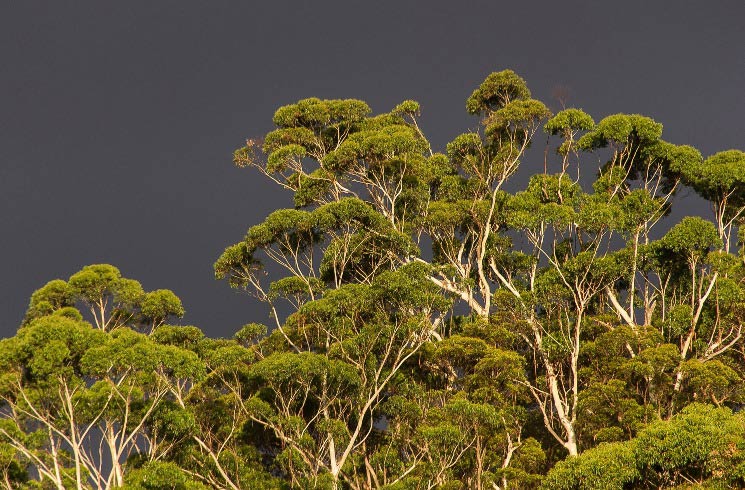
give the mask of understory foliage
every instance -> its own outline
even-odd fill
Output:
[[[234,164],[258,171],[292,196],[294,206],[271,213],[217,259],[215,275],[267,305],[269,322],[245,324],[231,339],[209,339],[196,327],[172,324],[185,310],[171,290],[146,291],[111,265],[90,265],[66,280],[53,280],[35,292],[17,336],[0,341],[0,474],[7,488],[254,489],[462,489],[729,488],[745,486],[745,373],[743,331],[745,319],[745,152],[730,149],[705,158],[694,148],[664,141],[661,124],[639,114],[614,114],[598,121],[575,107],[552,113],[512,70],[490,74],[466,101],[466,110],[480,120],[478,128],[453,138],[442,153],[433,150],[419,123],[419,104],[406,100],[387,113],[373,115],[364,101],[305,99],[276,110],[273,131],[235,151]],[[707,216],[669,217],[679,190],[690,189],[711,206]],[[536,171],[520,190],[511,180],[525,160]],[[544,162],[532,162],[534,141],[548,141]]]

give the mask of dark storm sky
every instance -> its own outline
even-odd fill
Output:
[[[729,148],[745,149],[745,1],[510,2],[400,1],[232,2],[154,1],[5,2],[0,19],[0,336],[12,335],[24,313],[31,292],[52,278],[66,278],[86,264],[105,262],[119,266],[125,276],[140,280],[146,289],[171,288],[183,299],[188,314],[183,322],[198,325],[212,336],[227,336],[248,321],[267,321],[265,308],[213,279],[212,264],[218,255],[273,209],[292,202],[255,172],[232,167],[231,154],[247,137],[259,136],[271,129],[271,116],[277,107],[308,96],[364,99],[379,113],[410,97],[422,103],[422,125],[437,149],[477,122],[464,113],[464,100],[489,72],[511,67],[526,79],[535,96],[556,109],[552,92],[557,85],[569,88],[569,104],[583,108],[597,119],[616,112],[640,112],[664,123],[667,141],[694,145],[706,155]],[[696,207],[696,200],[681,198],[681,206]],[[542,160],[523,164],[541,170]]]

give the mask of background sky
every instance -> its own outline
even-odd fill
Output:
[[[202,2],[182,1],[77,2],[33,1],[4,3],[0,19],[0,337],[13,335],[25,311],[31,293],[50,279],[66,278],[88,263],[112,263],[147,289],[170,288],[182,298],[187,312],[184,323],[200,326],[209,336],[229,336],[248,321],[268,321],[265,307],[213,278],[212,264],[225,247],[241,239],[247,229],[277,207],[291,206],[291,199],[254,171],[232,167],[231,154],[247,139],[270,131],[274,109],[305,97],[364,99],[377,112],[387,111],[404,99],[417,99],[422,105],[421,125],[437,149],[478,122],[465,113],[465,100],[489,72],[510,68],[525,78],[535,97],[557,110],[556,88],[569,93],[568,104],[588,111],[597,120],[616,112],[643,113],[664,124],[664,139],[697,147],[705,156],[730,148],[745,149],[745,8],[743,0],[583,2],[426,1]],[[679,209],[693,214],[701,203],[685,192],[678,197]],[[542,171],[542,159],[523,162],[525,172]]]

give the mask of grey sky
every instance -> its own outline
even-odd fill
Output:
[[[33,290],[54,278],[66,278],[86,264],[105,262],[117,265],[127,277],[140,280],[146,289],[171,288],[181,297],[188,312],[184,322],[197,325],[213,336],[230,335],[246,322],[267,320],[263,307],[213,279],[212,264],[218,255],[273,209],[292,202],[253,171],[233,168],[230,155],[246,138],[270,131],[275,108],[304,97],[361,98],[379,113],[410,97],[422,103],[422,124],[437,149],[477,122],[464,112],[464,100],[489,72],[511,67],[526,79],[535,96],[555,108],[554,88],[568,88],[570,105],[583,108],[596,119],[617,112],[643,112],[665,125],[665,140],[694,145],[706,155],[729,148],[745,149],[745,1],[512,2],[407,2],[196,2],[181,0],[156,2],[45,1],[5,2],[0,23],[0,335],[13,335]],[[696,201],[680,198],[680,204],[695,212]],[[543,161],[524,163],[540,171]]]

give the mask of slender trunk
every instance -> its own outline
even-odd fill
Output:
[[[55,478],[55,484],[58,490],[65,490],[62,481],[60,468],[57,449],[56,444],[53,437],[50,428],[49,432],[50,444],[54,466]]]
[[[568,407],[562,399],[558,383],[558,377],[551,364],[546,362],[548,387],[553,401],[554,408],[564,431],[566,437],[564,441],[559,441],[568,451],[571,457],[578,454],[575,430],[572,422],[567,412]]]
[[[107,438],[110,454],[110,459],[112,467],[108,480],[109,486],[112,481],[116,487],[122,486],[123,482],[123,475],[116,443],[116,434],[114,433],[113,426],[109,425],[107,428]]]
[[[637,267],[638,256],[639,234],[638,229],[634,237],[633,252],[632,267],[630,280],[629,295],[629,299],[628,314],[631,319],[635,322],[634,300],[635,292],[635,283]]]
[[[483,461],[483,457],[481,444],[481,440],[478,436],[476,439],[475,456],[476,454],[476,490],[482,490]]]

